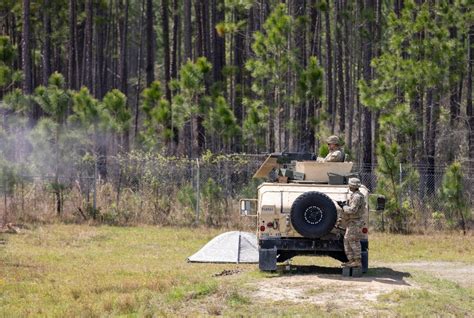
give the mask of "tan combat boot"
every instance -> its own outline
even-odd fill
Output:
[[[350,267],[360,267],[362,266],[360,257],[359,259],[355,259],[351,261],[348,265]]]
[[[354,261],[350,259],[347,260],[349,261],[341,263],[341,267],[350,267],[350,264]]]

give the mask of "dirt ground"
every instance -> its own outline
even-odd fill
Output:
[[[421,288],[410,278],[413,271],[423,271],[436,277],[453,281],[465,287],[472,287],[474,283],[474,265],[470,264],[446,262],[413,262],[411,263],[387,263],[372,264],[369,273],[360,278],[347,278],[341,276],[340,269],[314,266],[301,267],[293,266],[291,270],[287,271],[281,268],[281,276],[271,278],[271,285],[268,280],[261,281],[255,287],[255,297],[263,300],[299,302],[310,302],[332,311],[339,308],[350,309],[362,309],[367,308],[369,303],[376,302],[378,296],[397,290],[403,290],[415,288]]]
[[[449,280],[457,283],[461,286],[469,288],[474,286],[474,265],[457,262],[411,262],[409,263],[394,263],[389,265],[393,268],[408,270],[414,270],[426,272],[437,278]]]

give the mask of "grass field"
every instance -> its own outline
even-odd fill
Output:
[[[363,313],[353,308],[338,308],[309,302],[277,301],[255,297],[256,290],[261,283],[271,286],[274,280],[292,276],[311,275],[315,273],[290,273],[278,272],[274,274],[260,273],[256,265],[212,264],[192,264],[186,262],[186,258],[223,230],[202,228],[142,227],[121,228],[68,225],[52,225],[26,230],[18,235],[2,234],[0,240],[0,316],[10,317],[23,316],[46,316],[50,317],[81,316],[87,317],[102,316],[347,316],[468,316],[474,313],[474,289],[472,284],[464,285],[439,277],[434,271],[428,272],[417,269],[409,270],[409,283],[418,287],[379,295],[375,301],[367,303]],[[370,237],[370,260],[374,268],[369,271],[368,276],[374,279],[392,270],[388,264],[410,262],[444,262],[469,266],[474,265],[474,243],[473,236],[452,235],[410,236],[375,234]],[[328,258],[308,258],[297,258],[294,263],[330,268],[339,266],[337,262]],[[225,270],[236,270],[234,275],[218,275]],[[306,293],[313,295],[319,292],[317,285]],[[339,291],[335,288],[333,297],[338,298]]]

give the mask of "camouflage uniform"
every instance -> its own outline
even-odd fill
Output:
[[[331,152],[323,159],[323,162],[344,162],[344,159],[345,155],[343,151],[338,149]]]
[[[344,162],[345,156],[344,152],[340,149],[340,140],[338,136],[333,135],[327,138],[327,142],[328,144],[332,144],[337,146],[337,148],[333,150],[330,150],[329,154],[323,159],[322,158],[321,162]]]
[[[347,265],[351,266],[360,267],[361,255],[361,249],[360,238],[361,228],[364,224],[362,219],[365,205],[365,199],[363,195],[359,190],[360,181],[354,177],[349,180],[349,185],[355,187],[350,197],[348,201],[348,205],[344,206],[343,211],[343,217],[346,221],[346,230],[344,238],[344,250],[349,261]]]

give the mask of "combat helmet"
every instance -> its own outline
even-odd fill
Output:
[[[360,179],[356,178],[349,178],[348,183],[348,185],[352,187],[356,187],[359,188],[361,184],[361,183]]]
[[[327,141],[327,144],[333,144],[340,145],[340,140],[338,136],[334,135],[330,136],[329,136],[326,141]]]

